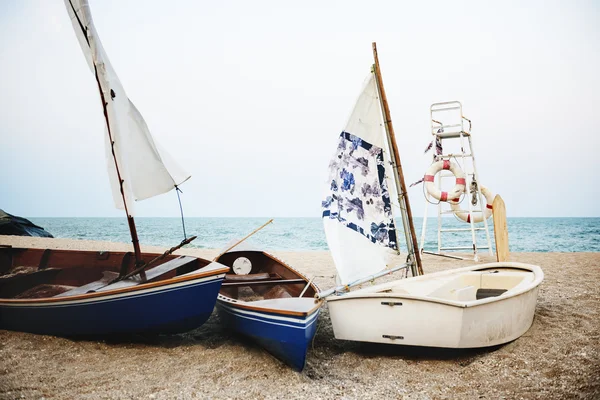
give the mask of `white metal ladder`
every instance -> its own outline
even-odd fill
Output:
[[[463,258],[442,253],[446,251],[473,250],[473,260],[479,261],[478,249],[488,249],[489,255],[493,255],[487,220],[483,220],[483,227],[475,225],[473,215],[477,213],[483,213],[486,202],[480,189],[481,185],[476,167],[475,158],[472,144],[471,127],[471,121],[462,115],[462,104],[457,101],[433,103],[430,108],[431,132],[434,142],[433,151],[436,152],[436,136],[441,143],[444,150],[443,154],[434,156],[439,160],[454,160],[464,172],[466,177],[466,196],[464,200],[468,204],[469,220],[470,228],[442,228],[442,215],[455,213],[449,207],[449,202],[437,202],[438,220],[437,242],[438,246],[437,254],[424,251],[428,206],[436,201],[425,191],[426,201],[419,249],[421,253],[425,253],[462,259]],[[470,231],[472,243],[468,246],[442,246],[442,234],[448,232],[467,232]],[[485,231],[488,246],[477,246],[477,238],[476,231]],[[451,172],[442,170],[436,179],[438,187],[441,191],[442,178],[455,177]],[[458,141],[450,139],[459,139],[458,147],[455,152],[446,153],[444,144],[454,145],[454,150]],[[476,196],[478,208],[474,208],[471,201],[472,195]],[[475,193],[471,193],[473,179],[477,183],[475,187]],[[468,121],[468,129],[464,128]],[[447,204],[446,210],[442,205]]]

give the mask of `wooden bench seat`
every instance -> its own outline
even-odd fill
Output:
[[[91,292],[101,291],[105,291],[129,287],[156,280],[162,276],[192,262],[198,261],[195,257],[185,256],[181,256],[171,260],[145,271],[147,279],[143,280],[136,276],[110,284],[108,284],[118,276],[117,272],[108,271],[104,271],[101,279],[76,288],[72,290],[62,293],[53,297],[63,297],[84,294]]]
[[[226,274],[225,278],[225,282],[239,282],[250,281],[267,280],[271,278],[271,274],[264,272],[266,273],[259,273],[242,275],[230,274]]]

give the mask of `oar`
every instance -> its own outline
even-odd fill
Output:
[[[265,227],[269,224],[273,222],[273,219],[270,219],[270,220],[237,242],[228,248],[213,259],[213,261],[215,261],[223,255],[250,237]]]
[[[131,277],[142,272],[149,267],[159,261],[163,259],[185,245],[189,244],[192,241],[198,237],[194,236],[183,240],[180,244],[169,249],[162,254],[149,261],[149,262],[144,264],[138,268],[123,276],[118,277],[109,282],[106,286],[114,283]]]

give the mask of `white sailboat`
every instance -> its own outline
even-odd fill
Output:
[[[73,250],[0,247],[0,329],[66,336],[135,333],[167,333],[182,332],[196,328],[204,323],[212,313],[220,287],[229,268],[215,262],[196,257],[172,255],[174,251],[196,237],[187,238],[162,254],[146,253],[141,252],[134,221],[133,201],[149,198],[172,190],[189,178],[164,151],[160,151],[141,115],[127,96],[105,53],[94,25],[87,0],[65,0],[65,5],[83,52],[97,83],[106,125],[106,147],[108,171],[114,200],[117,207],[125,210],[132,239],[134,252],[82,251]]]
[[[419,276],[423,274],[405,183],[378,61],[376,47],[373,42],[374,65],[342,134],[335,154],[329,166],[330,174],[323,205],[323,221],[328,244],[336,267],[339,286],[319,293],[317,297],[327,301],[335,337],[339,339],[405,345],[458,348],[486,347],[515,340],[532,325],[539,285],[543,279],[543,273],[538,266],[509,262],[486,264]],[[392,202],[393,195],[397,195],[408,253],[406,263],[400,266],[388,266],[387,254],[399,252]],[[410,270],[413,277],[364,288],[351,290],[356,286],[402,269]]]

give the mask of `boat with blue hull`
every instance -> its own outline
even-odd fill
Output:
[[[169,256],[161,263],[145,271],[145,277],[136,276],[111,283],[118,274],[123,260],[131,259],[127,253],[60,250],[26,249],[6,247],[0,249],[0,271],[6,272],[0,277],[0,329],[65,336],[122,334],[127,333],[176,333],[191,330],[203,324],[211,314],[227,268],[217,263],[189,256]],[[147,261],[159,255],[143,253]]]
[[[218,262],[229,267],[230,271],[226,276],[217,300],[217,309],[221,320],[225,326],[236,332],[250,337],[277,358],[299,371],[304,368],[308,348],[315,334],[321,304],[313,298],[319,289],[309,279],[280,260],[269,254],[261,251],[235,251],[226,253],[218,258]]]
[[[227,267],[195,257],[173,255],[174,251],[192,241],[195,237],[188,238],[183,228],[183,241],[162,254],[148,254],[141,251],[134,219],[134,205],[136,201],[147,199],[175,189],[179,194],[179,185],[191,178],[154,139],[143,117],[128,97],[101,44],[87,0],[65,0],[66,9],[85,58],[95,79],[102,108],[105,126],[105,153],[109,180],[115,206],[125,211],[134,252],[121,253],[0,247],[0,328],[43,334],[68,335],[96,335],[134,333],[168,333],[185,331],[201,326],[212,313]],[[94,130],[93,127],[80,127],[80,131]]]

